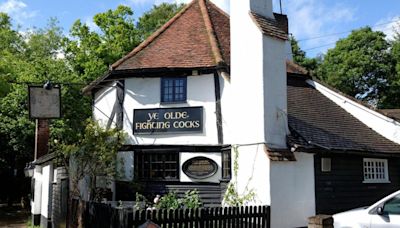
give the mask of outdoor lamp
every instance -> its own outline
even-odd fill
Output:
[[[27,163],[25,169],[24,167],[24,171],[25,177],[33,177],[35,165],[32,164],[32,162],[28,162],[30,163]]]
[[[43,88],[47,90],[51,90],[53,87],[52,83],[48,80],[49,81],[45,81],[47,82],[43,85]]]

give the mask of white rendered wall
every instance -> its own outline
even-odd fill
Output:
[[[106,86],[95,93],[94,100],[93,114],[93,118],[99,122],[102,126],[106,126],[111,116],[114,105],[116,101],[116,88],[112,86],[116,85],[114,84],[108,84],[108,86]],[[115,126],[115,122],[112,125],[113,126]],[[114,116],[114,121],[115,121],[115,117]]]
[[[191,76],[187,77],[187,102],[175,104],[160,104],[160,98],[161,78],[130,78],[125,80],[124,120],[123,130],[128,133],[127,144],[191,144],[218,144],[218,136],[216,123],[214,77],[213,73],[207,75]],[[203,106],[203,133],[187,133],[173,134],[169,133],[152,135],[133,135],[133,110],[136,109],[163,108],[182,107],[188,107],[193,106]]]
[[[272,5],[272,0],[250,0],[250,4],[251,10],[265,17],[274,18],[273,14]]]
[[[307,83],[312,86],[325,96],[331,100],[352,115],[360,121],[372,129],[386,138],[396,143],[400,143],[400,123],[366,107],[338,93],[333,91],[326,87],[316,82],[311,80],[307,80]]]
[[[225,82],[222,88],[222,115],[225,122],[224,131],[225,142],[233,144],[261,142],[265,141],[264,132],[264,118],[263,97],[264,97],[262,80],[263,76],[263,36],[249,15],[249,0],[243,1],[232,1],[230,6],[231,8],[231,72],[230,82]]]
[[[44,166],[42,168],[42,177],[41,206],[41,215],[45,217],[45,218],[49,218],[50,217],[49,206],[51,206],[51,194],[53,175],[53,166],[54,165],[51,164]]]
[[[263,61],[264,79],[263,83],[264,87],[264,127],[266,139],[265,141],[269,147],[276,148],[286,148],[286,137],[289,133],[287,119],[287,88],[286,63],[285,42],[281,40],[267,36],[264,36],[263,42],[264,56]]]
[[[285,43],[286,57],[287,60],[293,61],[293,56],[291,44],[289,40],[288,39]]]
[[[212,153],[198,153],[186,152],[182,152],[179,154],[180,158],[180,181],[183,182],[203,182],[220,183],[220,179],[222,178],[222,161],[221,154],[220,152]],[[198,156],[205,157],[210,159],[214,161],[218,165],[218,169],[216,173],[212,176],[204,179],[195,179],[188,176],[184,173],[182,169],[183,165],[186,161],[190,159]]]
[[[280,148],[286,148],[286,136],[288,133],[287,121],[286,70],[286,48],[285,41],[267,36],[263,35],[249,14],[248,7],[249,0],[243,1],[231,1],[231,78],[230,85],[224,84],[223,90],[228,90],[222,92],[223,101],[223,118],[226,119],[229,131],[226,135],[227,142],[235,144],[266,143],[271,147]],[[257,0],[253,3],[261,2]],[[224,135],[226,131],[224,128]]]
[[[232,87],[229,79],[223,77],[221,72],[218,72],[219,76],[220,90],[220,96],[221,114],[221,118],[223,133],[223,142],[226,144],[235,142],[234,141],[235,125],[233,121],[231,120],[233,117],[234,106],[232,104],[233,101],[232,96],[233,96],[232,91]],[[228,78],[229,77],[231,76],[226,74]]]
[[[41,213],[41,209],[42,185],[42,175],[41,166],[37,165],[34,169],[34,173],[33,177],[35,181],[34,188],[34,201],[31,201],[31,213],[35,215],[37,215]]]
[[[315,201],[314,166],[313,154],[296,152],[295,155],[297,161],[293,162],[271,161],[270,179],[271,191],[271,227],[300,227],[307,226],[307,218],[311,216],[315,215]]]
[[[270,161],[268,157],[264,151],[264,144],[258,144],[260,145],[242,146],[238,147],[238,167],[239,165],[237,179],[233,176],[232,181],[237,180],[237,188],[239,194],[243,195],[249,193],[250,190],[253,190],[256,194],[255,201],[250,204],[257,205],[270,205],[271,201],[270,188],[270,182],[269,178],[270,174]],[[234,163],[235,153],[232,148],[232,168]],[[232,175],[234,174],[232,169]]]

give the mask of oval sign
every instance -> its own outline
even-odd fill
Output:
[[[184,173],[188,176],[192,178],[199,179],[204,179],[212,176],[217,172],[218,168],[218,166],[216,162],[209,158],[198,156],[200,157],[195,157],[185,161],[182,168]]]

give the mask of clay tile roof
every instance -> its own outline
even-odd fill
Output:
[[[300,141],[306,142],[307,146],[313,146],[317,148],[324,148],[329,150],[377,153],[400,154],[400,146],[382,136],[364,124],[330,100],[306,82],[304,77],[299,77],[289,76],[287,89],[288,95],[288,123],[292,133],[298,136]]]
[[[276,20],[272,18],[268,18],[260,15],[254,12],[250,12],[250,14],[255,23],[260,29],[264,35],[266,35],[274,37],[279,39],[286,40],[288,39],[288,34],[280,28],[283,26]]]
[[[306,69],[292,61],[288,60],[286,60],[286,67],[287,73],[300,74],[304,74],[304,75],[308,74],[308,71]]]
[[[163,26],[126,56],[121,59],[112,65],[113,70],[151,69],[158,68],[195,68],[223,66],[229,64],[230,54],[229,39],[229,16],[207,0],[194,0]]]

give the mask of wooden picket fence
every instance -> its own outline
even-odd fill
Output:
[[[218,207],[191,209],[185,209],[167,210],[163,209],[157,210],[134,210],[126,208],[114,208],[109,205],[100,203],[86,202],[83,218],[85,227],[101,227],[108,228],[115,227],[127,228],[138,227],[147,222],[150,221],[164,228],[212,228],[216,227],[229,228],[251,228],[255,227],[266,228],[270,228],[270,206],[254,206],[232,207]]]

